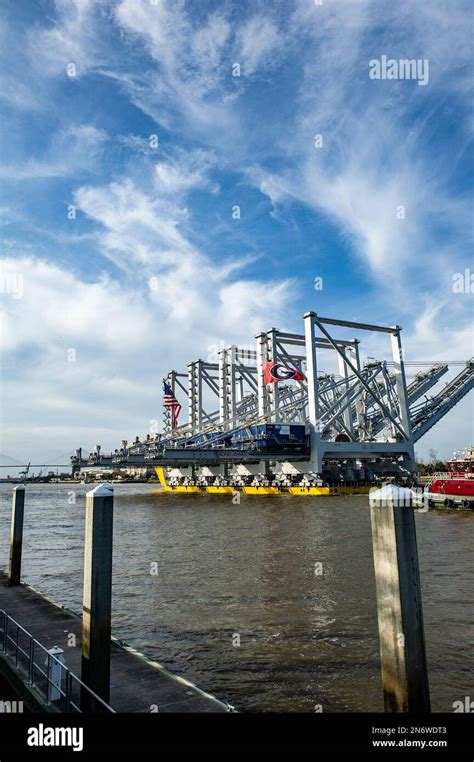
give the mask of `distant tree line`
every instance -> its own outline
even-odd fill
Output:
[[[448,470],[446,461],[441,461],[438,457],[437,451],[432,448],[428,450],[428,460],[427,464],[422,457],[418,457],[416,464],[418,474],[423,475],[428,475],[436,472]]]

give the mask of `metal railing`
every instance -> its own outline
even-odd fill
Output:
[[[114,709],[102,699],[83,682],[58,658],[51,653],[37,640],[3,609],[0,609],[0,655],[7,659],[15,668],[20,676],[28,687],[34,688],[46,705],[57,708],[61,712],[67,713],[98,712],[115,713]]]
[[[429,489],[434,482],[435,481],[439,479],[450,479],[450,475],[449,472],[436,472],[432,474],[431,474],[428,481],[425,483],[424,487],[425,491],[429,491]]]

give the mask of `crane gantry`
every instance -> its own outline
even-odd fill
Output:
[[[388,476],[408,480],[415,472],[414,444],[474,387],[474,362],[471,358],[454,378],[432,398],[427,394],[449,370],[448,364],[441,362],[419,372],[407,385],[400,326],[384,326],[323,317],[309,311],[303,315],[303,333],[291,333],[272,328],[255,336],[255,349],[232,345],[221,348],[215,357],[190,361],[186,371],[170,370],[165,380],[175,399],[187,400],[187,421],[177,426],[169,407],[165,407],[163,433],[148,433],[106,455],[99,446],[85,459],[80,449],[72,459],[73,469],[89,466],[112,468],[143,465],[154,467],[165,489],[192,492],[244,492],[252,494],[328,494],[336,492],[364,492]],[[360,334],[388,342],[391,359],[360,362]],[[328,354],[338,372],[323,371]],[[351,330],[351,338],[336,336],[340,329]],[[274,379],[267,371],[280,368]]]

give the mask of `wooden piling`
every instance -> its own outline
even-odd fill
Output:
[[[419,570],[412,491],[394,485],[388,485],[370,494],[370,503],[381,661],[385,712],[410,712],[421,713],[430,711],[430,702],[426,658]]]
[[[9,560],[8,585],[20,585],[22,549],[23,531],[25,489],[24,485],[17,485],[13,490],[12,510]]]
[[[82,641],[82,681],[105,701],[109,703],[110,693],[111,608],[113,511],[113,487],[103,484],[88,492],[86,496],[86,509],[83,608]],[[92,707],[87,705],[88,695],[83,691],[83,710],[90,711]]]

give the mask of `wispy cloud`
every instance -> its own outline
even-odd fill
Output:
[[[156,189],[165,194],[177,194],[196,188],[207,188],[211,187],[214,193],[216,189],[215,183],[211,183],[209,172],[217,163],[216,157],[213,153],[200,149],[189,151],[178,149],[168,161],[159,161],[155,167]]]
[[[83,125],[71,125],[58,131],[52,138],[50,143],[40,159],[30,158],[22,164],[18,162],[0,165],[0,176],[15,180],[55,178],[59,177],[76,176],[84,170],[93,170],[101,150],[101,146],[107,138],[106,132],[91,125],[85,124]]]
[[[234,50],[235,62],[242,62],[242,72],[244,76],[250,76],[256,72],[260,72],[275,63],[278,55],[285,51],[285,38],[274,21],[260,14],[256,14],[250,18],[238,30]]]
[[[46,25],[30,27],[27,42],[27,52],[30,66],[42,76],[67,76],[67,66],[72,63],[76,66],[74,76],[83,77],[102,62],[103,55],[110,55],[110,48],[106,54],[107,47],[102,37],[103,26],[101,22],[109,4],[109,0],[55,0],[55,16],[46,20]]]
[[[444,91],[448,83],[463,81],[469,62],[469,33],[460,23],[468,7],[462,3],[454,9],[436,1],[427,5],[408,2],[395,11],[389,3],[341,1],[326,8],[301,3],[293,18],[293,33],[306,41],[304,71],[298,92],[292,139],[280,141],[287,168],[280,172],[269,171],[260,165],[249,167],[248,173],[275,206],[291,199],[299,201],[331,219],[351,245],[355,255],[365,262],[376,279],[388,282],[413,296],[413,277],[427,267],[439,238],[438,220],[442,217],[445,231],[455,239],[468,233],[470,207],[466,191],[454,187],[443,151],[433,153],[434,130],[433,121],[437,116],[439,90]],[[375,82],[368,79],[368,64],[374,52],[403,57],[428,57],[432,63],[433,78],[424,93],[412,82]],[[469,134],[461,135],[456,150],[457,157],[462,156],[468,146]],[[437,43],[442,30],[443,43]]]
[[[149,296],[164,311],[163,315],[180,320],[186,319],[196,332],[211,331],[216,324],[228,335],[235,333],[235,315],[246,315],[251,333],[256,329],[256,319],[263,316],[275,297],[277,313],[286,306],[290,297],[291,281],[258,283],[247,279],[236,280],[236,273],[252,261],[246,257],[237,261],[233,258],[213,261],[190,240],[191,231],[186,208],[182,206],[186,194],[194,188],[208,187],[207,172],[214,162],[212,156],[203,152],[191,151],[187,156],[182,149],[173,161],[157,163],[154,187],[148,193],[138,188],[128,179],[102,187],[83,187],[77,190],[75,198],[79,209],[100,225],[98,235],[103,254],[109,257],[143,288],[152,278],[154,286]],[[241,296],[242,303],[239,308],[237,296]]]

